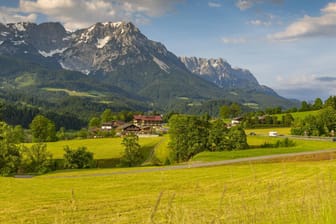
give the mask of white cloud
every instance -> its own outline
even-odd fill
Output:
[[[336,83],[336,77],[332,76],[327,76],[305,75],[297,75],[290,78],[285,78],[279,75],[276,80],[277,84],[280,88],[275,88],[278,93],[286,97],[292,98],[296,98],[302,100],[312,100],[317,97],[326,98],[331,95],[335,95],[336,93],[335,87]]]
[[[237,0],[236,2],[236,6],[241,10],[243,11],[253,7],[256,4],[267,3],[280,4],[284,1],[282,0]]]
[[[247,43],[247,39],[243,37],[232,38],[230,37],[223,37],[222,40],[223,43],[228,44],[243,44]]]
[[[21,13],[20,10],[16,9],[17,8],[0,7],[0,22],[3,23],[14,23],[23,21],[34,22],[36,21],[37,17],[38,16],[34,13]]]
[[[311,17],[307,15],[295,22],[291,24],[282,32],[276,33],[267,37],[271,40],[282,41],[291,41],[296,40],[302,38],[323,36],[326,37],[336,37],[336,3],[329,3],[325,8],[321,9],[322,15],[318,17]]]
[[[137,23],[148,23],[151,18],[161,16],[173,10],[175,4],[183,2],[185,0],[172,0],[168,1],[164,0],[130,0],[126,1],[122,0],[34,0],[20,0],[20,11],[27,13],[33,13],[42,14],[48,17],[49,20],[56,20],[62,22],[67,29],[76,29],[86,27],[99,21],[101,22],[106,21],[118,21],[122,20],[127,21],[131,21]]]
[[[252,20],[248,22],[250,24],[256,26],[269,26],[273,24],[269,21],[264,21],[257,19],[256,20]]]
[[[218,8],[222,7],[222,4],[218,2],[208,2],[208,6],[212,8]]]
[[[241,10],[245,10],[252,7],[255,2],[255,0],[239,0],[236,2],[236,6]]]

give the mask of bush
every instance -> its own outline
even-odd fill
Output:
[[[7,176],[16,173],[18,169],[21,162],[21,155],[19,146],[16,144],[18,140],[16,134],[15,130],[10,126],[3,122],[0,122],[0,175],[3,176]]]
[[[128,167],[140,165],[143,162],[144,158],[143,154],[141,151],[141,147],[138,142],[138,136],[133,134],[131,134],[124,137],[122,143],[125,147],[125,150],[120,162],[121,162],[121,166],[128,166]]]
[[[288,147],[292,147],[296,145],[295,141],[292,140],[288,138],[284,138],[286,139],[276,141],[276,143],[272,144],[273,143],[266,142],[261,145],[261,148],[273,148]]]
[[[51,153],[47,151],[47,145],[45,144],[36,144],[29,148],[25,147],[24,147],[22,151],[22,159],[23,159],[22,163],[22,167],[24,172],[41,174],[49,172],[52,168],[52,155]]]
[[[292,147],[296,145],[296,143],[292,140],[288,138],[286,138],[282,140],[278,140],[275,144],[275,147]]]
[[[64,157],[64,167],[67,168],[74,169],[89,168],[94,167],[94,164],[93,153],[88,151],[86,147],[80,147],[75,150],[70,148],[69,146],[65,146],[64,149],[65,152]]]

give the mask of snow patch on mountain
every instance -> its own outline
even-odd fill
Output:
[[[163,70],[168,73],[169,73],[169,71],[170,67],[165,63],[157,58],[158,57],[153,56],[153,61]]]
[[[48,52],[39,50],[38,52],[43,56],[46,57],[51,57],[56,54],[60,54],[64,52],[64,51],[68,49],[69,48],[65,48],[61,49],[56,49]]]
[[[24,44],[25,44],[27,43],[23,40],[19,40],[21,41],[12,41],[12,43],[16,46]]]
[[[64,65],[65,64],[61,61],[59,61],[59,63],[63,69],[68,70],[72,70],[72,69]]]
[[[87,75],[91,74],[90,73],[90,70],[89,70],[85,69],[87,70],[82,70],[81,72]]]
[[[109,36],[107,36],[101,39],[97,39],[97,42],[96,47],[99,48],[99,49],[104,47],[111,39],[111,37]]]
[[[115,23],[109,22],[103,22],[105,23],[101,23],[105,26],[109,26],[115,28],[121,27],[120,26],[124,23],[122,22],[113,22]]]
[[[1,35],[5,37],[9,35],[9,33],[7,32],[1,32]]]
[[[0,41],[0,45],[2,45],[4,42],[5,41]]]
[[[22,32],[26,31],[26,28],[25,28],[23,23],[15,23],[14,26],[16,29],[17,30]]]
[[[80,37],[79,40],[78,44],[79,43],[85,42],[83,43],[88,43],[88,41],[90,38],[89,32],[83,32]]]

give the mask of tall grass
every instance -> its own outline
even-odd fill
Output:
[[[124,146],[121,143],[123,138],[101,138],[99,139],[93,139],[73,140],[53,142],[47,143],[47,149],[53,154],[53,158],[62,158],[64,153],[64,146],[68,146],[71,148],[76,148],[84,146],[90,151],[94,153],[94,159],[101,159],[120,158],[120,157],[124,150]],[[151,138],[140,138],[139,143],[142,147],[147,148],[153,148],[161,141],[163,137],[155,137]],[[27,146],[31,146],[33,144],[26,144]]]
[[[257,164],[234,165],[218,167],[178,170],[143,173],[119,173],[130,171],[129,169],[116,169],[85,171],[85,175],[81,172],[66,172],[55,175],[51,174],[31,179],[0,178],[1,189],[0,194],[0,223],[180,223],[317,223],[335,223],[336,205],[336,161],[325,161],[323,162],[312,162]],[[92,174],[107,174],[100,176],[96,176]]]

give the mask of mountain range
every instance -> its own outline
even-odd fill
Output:
[[[252,73],[244,69],[232,68],[230,64],[222,59],[208,59],[192,57],[178,57],[167,49],[163,44],[151,40],[141,33],[139,29],[130,22],[113,22],[97,23],[85,29],[81,29],[73,32],[66,31],[60,23],[54,22],[38,24],[20,22],[22,23],[0,24],[0,63],[1,67],[0,76],[0,97],[7,100],[9,93],[33,97],[38,105],[19,97],[22,103],[41,107],[58,108],[62,113],[69,112],[73,113],[75,109],[69,111],[61,105],[76,101],[80,109],[86,109],[93,112],[107,108],[111,108],[115,110],[155,110],[159,111],[202,112],[202,107],[210,102],[238,102],[248,107],[257,108],[280,106],[287,108],[296,104],[278,95],[270,88],[260,85]]]

